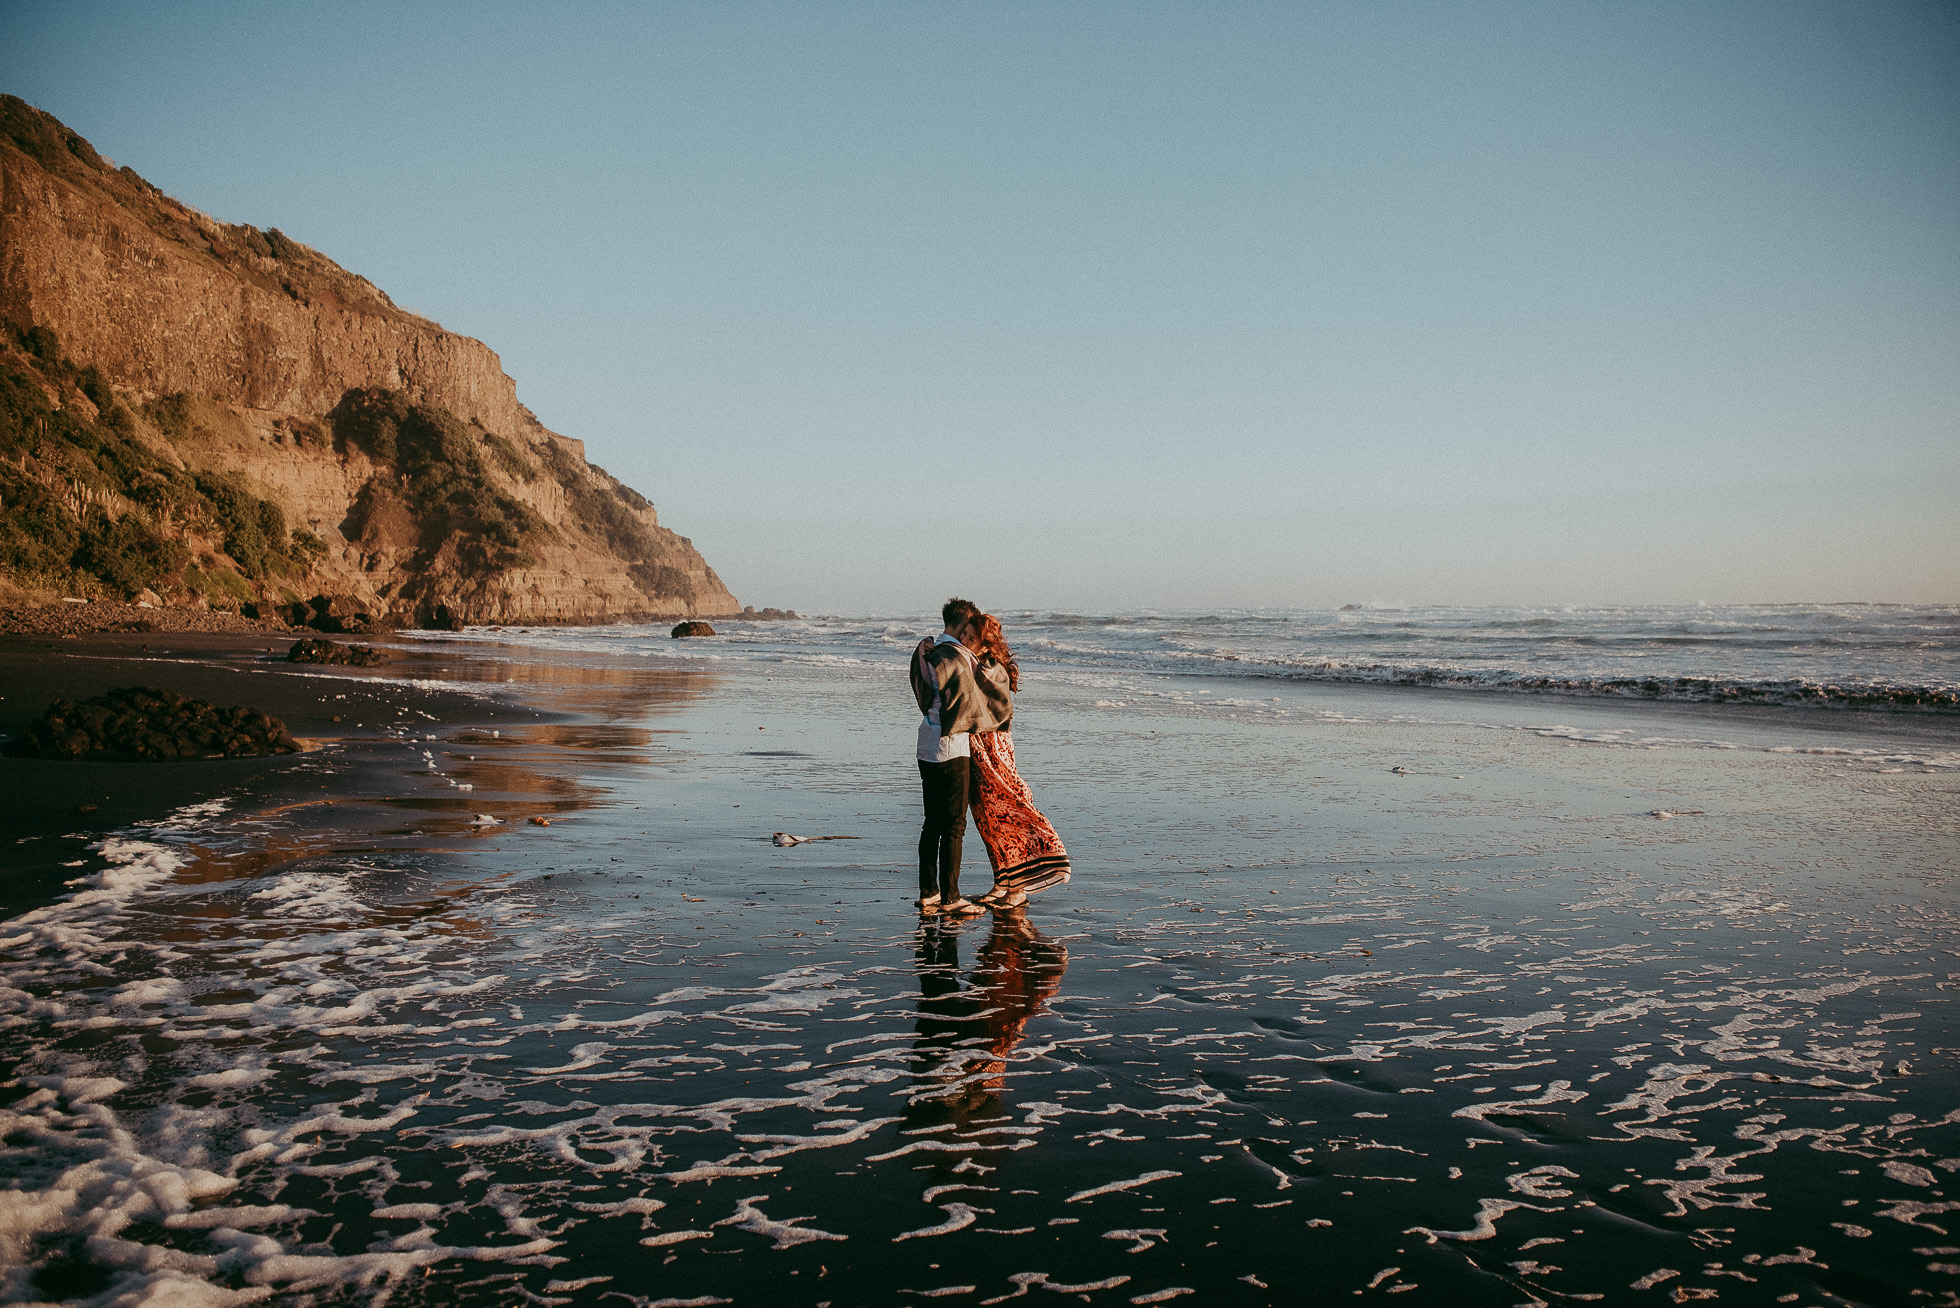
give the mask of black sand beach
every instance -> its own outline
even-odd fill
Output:
[[[96,762],[51,763],[0,757],[0,784],[9,796],[6,842],[0,845],[0,903],[11,913],[46,901],[70,875],[60,865],[103,836],[187,806],[231,796],[235,811],[280,811],[286,821],[325,832],[357,830],[374,837],[395,824],[384,804],[406,789],[374,752],[407,719],[460,728],[492,720],[483,699],[456,690],[411,684],[417,664],[375,669],[321,669],[284,661],[293,640],[310,633],[201,632],[91,633],[73,636],[0,635],[0,733],[12,738],[55,699],[87,699],[118,687],[148,685],[225,706],[243,703],[283,720],[310,747],[307,755],[175,764]],[[339,812],[308,818],[309,809],[335,805]],[[50,849],[63,851],[62,861],[49,860]]]
[[[1955,773],[1864,758],[1775,753],[1789,715],[1745,726],[1746,747],[1630,746],[1612,728],[1688,742],[1705,718],[1684,707],[1536,703],[1403,688],[1276,687],[1293,717],[1187,709],[1204,691],[1165,677],[1163,700],[1112,711],[1085,689],[1030,684],[1015,729],[1022,766],[1072,849],[1077,879],[1013,914],[922,924],[908,905],[916,811],[902,670],[667,664],[472,641],[413,640],[381,670],[293,671],[261,639],[6,646],[8,727],[56,696],[139,682],[270,710],[323,747],[291,758],[176,765],[0,764],[24,815],[8,841],[5,941],[4,1296],[23,1301],[756,1304],[987,1303],[1060,1291],[1097,1303],[1281,1303],[1411,1293],[1411,1302],[1935,1303],[1955,1285],[1960,1068],[1955,1020]],[[1883,744],[1946,729],[1840,715],[1836,738]],[[772,831],[859,839],[777,849]]]

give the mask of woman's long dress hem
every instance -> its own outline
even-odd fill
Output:
[[[995,889],[1030,894],[1070,881],[1071,869],[1068,854],[1053,826],[1034,805],[1032,794],[1015,765],[1011,734],[1005,730],[970,735],[970,755],[975,777],[973,816],[994,868]]]

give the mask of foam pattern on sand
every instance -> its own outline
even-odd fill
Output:
[[[819,939],[808,909],[757,907],[736,939],[694,930],[720,920],[677,889],[652,906],[597,883],[455,874],[412,854],[308,859],[241,881],[197,857],[210,808],[98,846],[98,863],[62,902],[6,923],[0,962],[0,1040],[17,1068],[0,1109],[0,1299],[143,1304],[276,1302],[543,1303],[880,1302],[914,1296],[981,1305],[1052,1291],[1105,1303],[1300,1301],[1307,1293],[1447,1295],[1477,1305],[1653,1297],[1891,1301],[1952,1290],[1960,1145],[1951,1012],[1953,915],[1922,900],[1858,905],[1748,872],[1648,874],[1503,858],[1252,874],[1213,882],[1201,900],[1176,889],[1121,889],[961,925],[915,924],[887,900],[836,913],[854,925]]]

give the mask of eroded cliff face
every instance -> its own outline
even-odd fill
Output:
[[[197,565],[161,579],[181,599],[218,598],[198,583],[211,566],[234,569],[265,600],[341,594],[401,624],[423,621],[440,608],[469,622],[569,623],[734,613],[741,607],[687,540],[660,526],[651,504],[585,460],[582,444],[547,430],[522,403],[493,350],[397,307],[374,285],[277,232],[220,223],[168,198],[128,169],[117,169],[59,122],[11,97],[0,97],[0,324],[0,362],[68,422],[66,446],[48,436],[48,417],[25,412],[7,455],[15,472],[53,490],[74,489],[74,450],[91,445],[83,426],[138,445],[160,462],[149,476],[227,476],[282,512],[289,530],[313,534],[322,548],[288,549],[280,566],[255,567],[228,552],[224,524],[176,499],[161,509],[144,486],[94,478],[74,502],[78,515],[140,516],[150,528],[180,537]]]

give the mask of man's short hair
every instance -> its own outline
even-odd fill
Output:
[[[964,624],[981,615],[981,609],[971,601],[955,597],[948,600],[942,607],[942,620],[945,628],[950,629]]]

